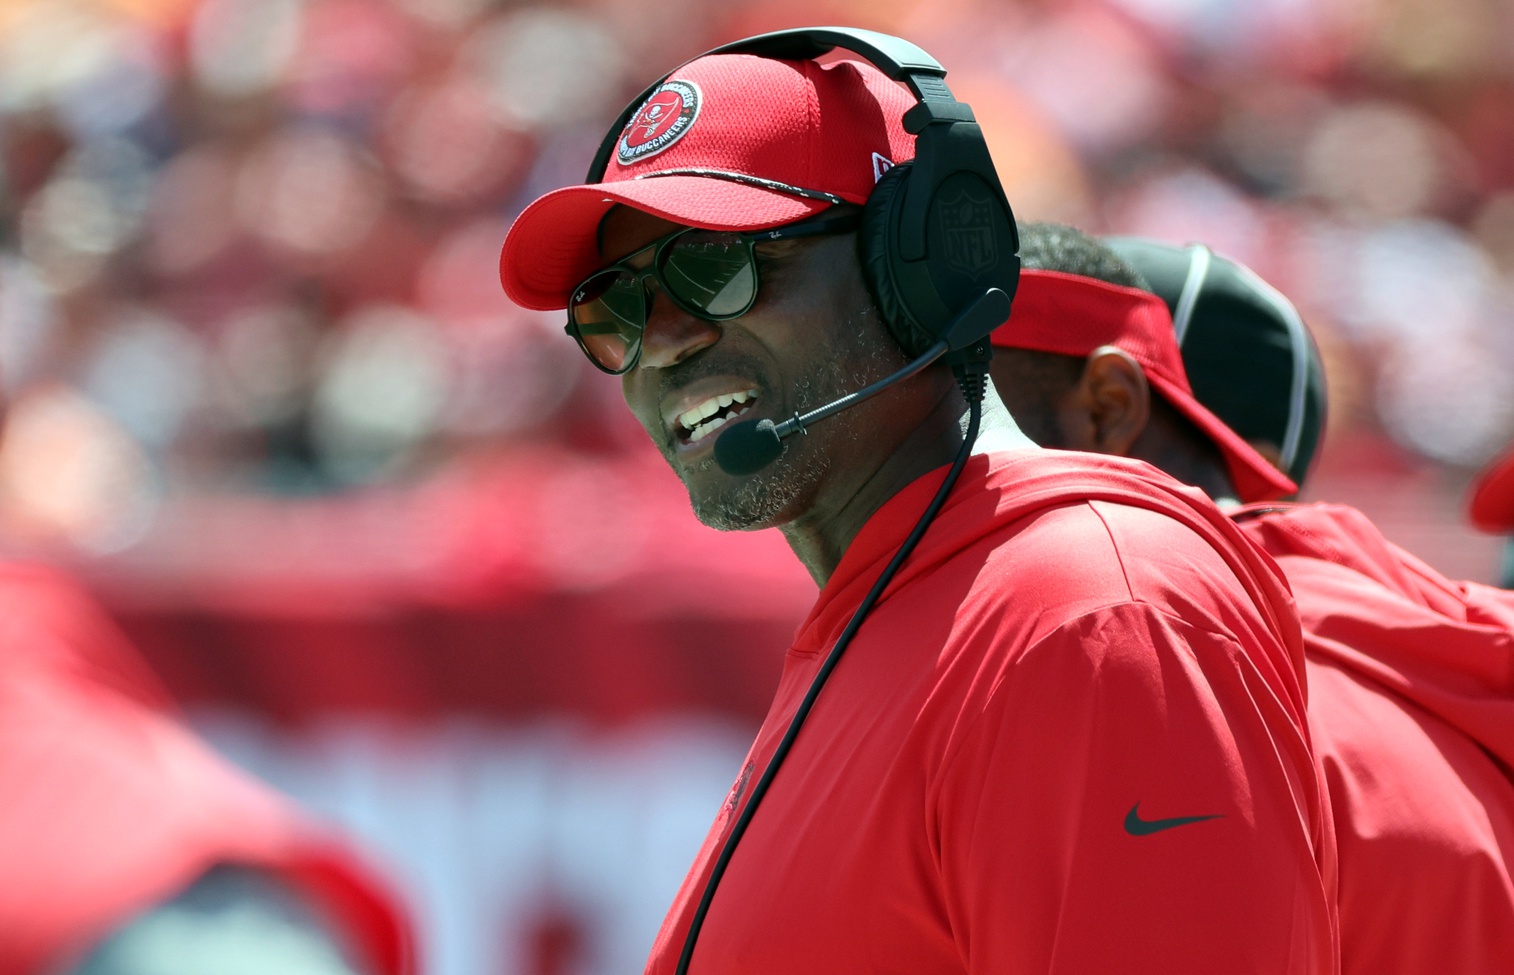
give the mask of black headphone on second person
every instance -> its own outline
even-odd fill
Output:
[[[892,335],[912,359],[940,339],[953,319],[989,288],[995,287],[1013,297],[1020,269],[1016,223],[971,107],[956,100],[944,82],[945,68],[919,47],[898,37],[860,29],[829,27],[778,31],[723,45],[698,56],[743,53],[784,60],[812,60],[840,47],[864,57],[892,80],[903,82],[918,101],[902,118],[905,130],[916,136],[914,159],[894,166],[879,179],[865,207],[857,241],[864,278]],[[676,72],[676,68],[652,84],[623,111],[599,147],[585,182],[601,183],[620,137],[647,99]]]

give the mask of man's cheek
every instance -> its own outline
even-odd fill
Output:
[[[651,439],[660,448],[664,447],[666,439],[658,405],[639,384],[633,383],[628,376],[623,379],[622,386],[623,397],[629,410]]]
[[[622,377],[621,382],[623,399],[630,411],[645,428],[646,424],[645,394],[641,388],[641,384],[636,381],[637,370],[633,370]]]

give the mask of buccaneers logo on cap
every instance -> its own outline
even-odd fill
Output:
[[[688,131],[697,117],[701,102],[701,95],[698,87],[691,82],[670,80],[662,84],[653,92],[623,131],[617,150],[617,158],[621,165],[629,165],[641,159],[657,154],[672,145]]]

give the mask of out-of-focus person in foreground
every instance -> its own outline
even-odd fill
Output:
[[[288,802],[221,759],[181,721],[167,695],[119,630],[74,582],[51,568],[0,563],[0,838],[0,975],[158,975],[162,973],[302,975],[404,975],[414,970],[410,933],[398,900],[340,838],[318,828]]]

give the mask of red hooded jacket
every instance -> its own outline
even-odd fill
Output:
[[[1342,967],[1346,975],[1465,975],[1514,970],[1514,691],[1514,593],[1474,583],[1450,581],[1385,539],[1361,512],[1338,504],[1245,507],[1234,515],[1248,535],[1276,559],[1294,591],[1304,631],[1309,691],[1309,725],[1329,786],[1339,848]]]
[[[1326,794],[1309,752],[1301,686],[1303,647],[1288,591],[1276,569],[1208,499],[1142,463],[1048,450],[973,456],[940,513],[841,658],[730,862],[693,953],[692,975],[748,973],[951,975],[1141,975],[1296,975],[1335,972],[1333,843]],[[714,858],[827,651],[942,481],[939,470],[916,481],[881,507],[853,540],[789,649],[774,704],[653,947],[648,973],[672,973]]]

